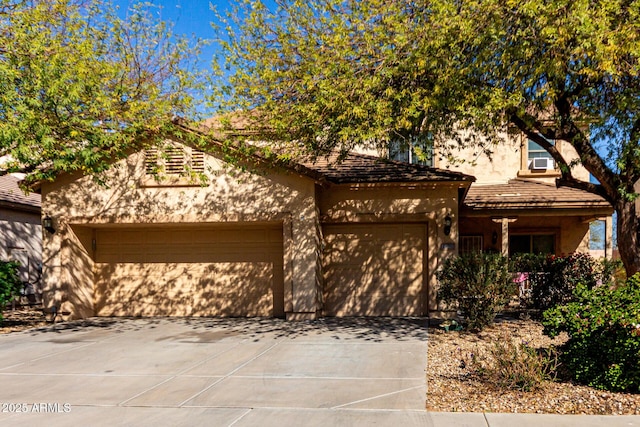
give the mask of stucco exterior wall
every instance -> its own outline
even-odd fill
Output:
[[[52,217],[57,230],[56,234],[45,233],[45,254],[44,273],[46,306],[55,305],[73,317],[93,316],[93,296],[91,243],[87,233],[91,228],[116,226],[120,224],[136,225],[224,223],[260,222],[283,224],[285,275],[285,309],[287,313],[315,316],[317,294],[318,220],[315,205],[315,184],[312,180],[282,171],[275,173],[245,165],[248,169],[231,166],[210,155],[205,156],[207,180],[204,186],[181,183],[177,186],[169,186],[163,182],[155,183],[145,178],[144,153],[137,153],[117,163],[101,178],[106,185],[100,185],[91,177],[60,177],[55,183],[42,183],[43,213]]]
[[[506,184],[510,179],[522,178],[551,183],[560,175],[558,171],[531,171],[526,168],[526,156],[527,138],[520,134],[511,135],[504,133],[502,137],[504,142],[491,147],[492,155],[489,157],[481,152],[478,148],[472,147],[454,150],[452,153],[459,162],[451,163],[438,156],[436,151],[436,166],[471,175],[477,177],[474,185],[493,184]],[[570,163],[578,158],[574,148],[568,142],[558,141],[558,146],[565,159]],[[589,172],[578,163],[571,171],[575,178],[589,182]]]

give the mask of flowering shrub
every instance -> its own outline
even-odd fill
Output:
[[[15,262],[10,262],[0,261],[0,321],[2,321],[2,312],[7,304],[12,301],[15,297],[19,295],[22,285],[18,276],[18,269],[19,265]]]
[[[565,305],[558,306],[543,313],[544,333],[552,337],[563,331],[568,333],[569,339],[563,348],[562,361],[577,381],[601,389],[640,393],[640,272],[615,289],[603,285],[590,289],[584,285],[577,285],[574,294],[575,301]]]
[[[498,313],[506,304],[515,292],[516,286],[509,271],[507,259],[500,254],[478,253],[473,253],[446,259],[442,267],[436,274],[441,286],[437,292],[438,300],[450,304],[456,304],[463,315],[469,328],[479,330],[486,326],[491,324]]]
[[[541,310],[545,310],[560,304],[565,304],[573,300],[573,292],[579,282],[590,289],[600,283],[608,282],[617,263],[606,261],[599,261],[584,253],[574,253],[567,256],[545,255],[537,255],[527,254],[516,257],[512,260],[512,270],[516,272],[527,272],[532,291],[524,303],[528,306]]]

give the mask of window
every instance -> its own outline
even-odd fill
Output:
[[[408,163],[424,165],[425,166],[433,166],[433,144],[428,138],[422,137],[409,137],[411,138],[394,140],[390,141],[389,146],[389,159]]]
[[[528,138],[527,145],[527,169],[532,170],[537,170],[542,171],[551,169],[552,170],[555,168],[554,161],[551,155],[543,148],[537,143],[529,139]],[[554,145],[554,141],[548,141],[553,145]]]
[[[145,170],[148,175],[155,175],[159,173],[169,175],[187,175],[190,173],[203,173],[205,169],[204,166],[204,152],[186,147],[169,145],[162,150],[155,148],[148,149],[145,153]]]
[[[460,254],[466,254],[478,252],[483,252],[483,235],[475,235],[473,236],[460,236]]]
[[[555,234],[511,234],[509,237],[509,251],[510,255],[521,253],[546,254],[551,254],[555,253]]]

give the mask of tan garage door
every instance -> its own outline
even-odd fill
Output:
[[[426,224],[379,224],[351,225],[329,225],[324,227],[325,241],[325,248],[323,260],[324,270],[324,314],[330,316],[424,316],[427,298],[426,291],[426,264],[427,230]]]
[[[96,229],[95,299],[97,316],[284,316],[283,275],[283,249],[282,226],[248,225],[236,226],[120,228]]]

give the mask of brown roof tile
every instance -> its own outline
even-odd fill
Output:
[[[301,162],[302,166],[316,173],[327,181],[336,184],[359,183],[421,182],[438,182],[461,181],[474,182],[475,178],[469,175],[420,165],[388,160],[362,154],[350,153],[340,160],[336,154],[326,157],[321,157],[311,161]]]
[[[491,209],[515,209],[538,208],[611,208],[610,204],[600,196],[582,190],[566,187],[556,187],[555,185],[520,179],[513,179],[508,184],[488,185],[475,185],[471,187],[464,202],[465,207],[470,210]]]
[[[39,208],[41,207],[41,194],[31,193],[27,195],[17,186],[21,179],[11,175],[5,175],[0,177],[0,203],[4,204],[21,205],[26,207]]]

